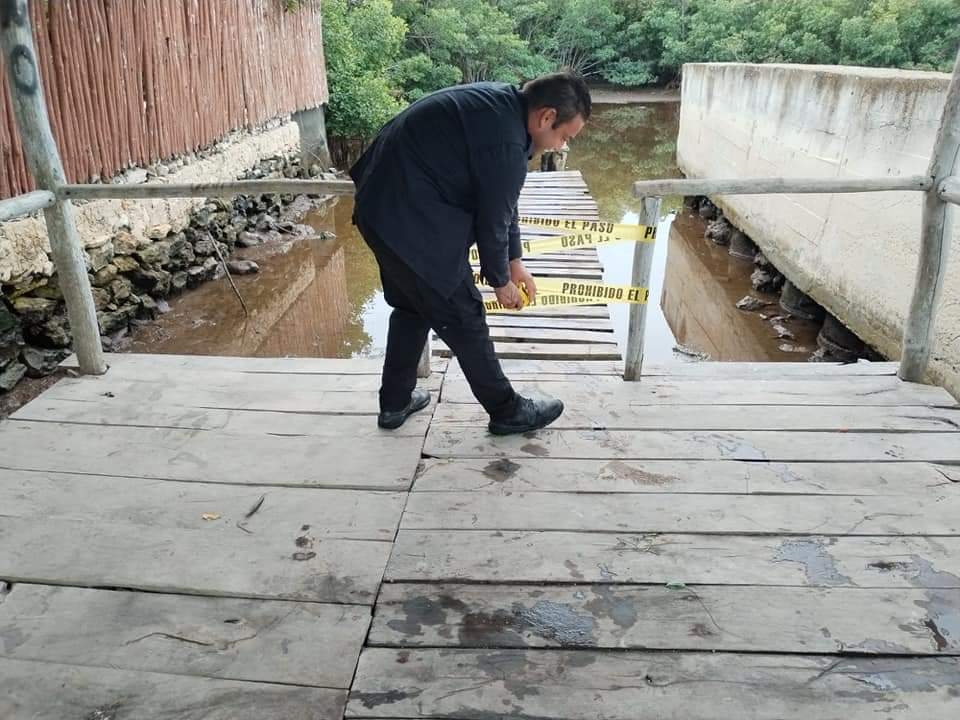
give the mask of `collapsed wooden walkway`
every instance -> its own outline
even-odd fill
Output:
[[[520,313],[491,314],[488,319],[498,356],[504,358],[559,360],[577,360],[581,359],[614,360],[621,359],[606,306],[596,306],[553,308],[530,308]],[[599,219],[597,205],[579,171],[531,173],[521,194],[518,209],[521,215],[590,220]],[[538,255],[525,259],[524,263],[535,277],[564,278],[602,282],[603,272],[595,247]],[[545,229],[522,227],[522,237],[531,240],[564,233]],[[434,351],[436,356],[449,357],[449,350],[439,342]],[[492,291],[484,289],[485,299],[494,298]]]
[[[392,434],[375,428],[379,361],[114,355],[107,376],[64,379],[0,426],[0,718],[234,720],[367,718],[636,720],[953,718],[960,696],[960,407],[940,388],[901,382],[889,362],[846,365],[706,363],[647,368],[640,383],[623,383],[618,359],[542,359],[512,346],[540,344],[504,341],[506,371],[521,389],[561,396],[569,408],[553,427],[518,437],[490,437],[456,360],[437,359],[428,385],[439,401]]]

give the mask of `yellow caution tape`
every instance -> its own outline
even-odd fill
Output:
[[[522,216],[517,219],[519,225],[555,230],[568,231],[570,235],[584,232],[599,233],[605,235],[612,235],[621,240],[644,241],[654,241],[656,233],[656,226],[635,225],[614,223],[592,220],[547,217]]]
[[[639,239],[621,237],[615,234],[595,232],[581,232],[573,234],[544,238],[533,240],[522,240],[523,257],[528,257],[551,252],[561,252],[567,250],[592,247],[613,243],[628,242],[651,242],[655,240],[653,235]],[[480,259],[478,249],[474,246],[470,248],[469,257],[471,263],[477,263]],[[635,226],[643,230],[644,226]]]
[[[524,307],[548,307],[571,306],[596,305],[600,302],[594,299],[572,297],[563,295],[547,294],[538,292],[534,301],[530,302],[528,298]],[[511,308],[506,308],[495,299],[484,301],[484,303],[487,313],[519,312]]]
[[[524,307],[539,307],[589,305],[615,303],[645,304],[649,297],[649,289],[641,287],[617,285],[563,278],[536,278],[537,291],[535,300],[531,302],[524,286],[519,287]],[[504,307],[496,300],[489,300],[484,302],[488,312],[515,311]],[[478,272],[474,273],[474,281],[478,284],[484,284]]]
[[[643,287],[611,284],[564,278],[536,278],[538,293],[553,294],[590,300],[596,303],[621,303],[644,304],[648,301],[649,290]]]

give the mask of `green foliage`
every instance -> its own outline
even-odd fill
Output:
[[[389,81],[389,70],[400,54],[406,31],[404,20],[393,16],[390,0],[367,0],[350,3],[345,0],[324,0],[322,6],[324,29],[324,46],[330,97],[327,113],[327,125],[330,136],[348,139],[368,139],[402,107]]]
[[[453,83],[492,80],[513,82],[545,72],[550,68],[549,63],[532,52],[528,43],[515,32],[514,21],[509,14],[493,3],[480,0],[395,0],[394,5],[396,14],[405,20],[408,26],[405,57],[396,76],[409,100]]]
[[[960,0],[392,0],[323,0],[324,35],[331,92],[329,123],[331,135],[362,141],[370,136],[405,103],[452,84],[482,80],[520,81],[563,66],[575,68],[589,77],[627,86],[675,83],[685,62],[721,61],[872,65],[950,71],[960,40]],[[303,0],[280,0],[293,9]]]

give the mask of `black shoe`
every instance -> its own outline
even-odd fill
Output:
[[[417,388],[412,391],[410,401],[404,409],[397,411],[381,411],[378,417],[378,426],[385,429],[396,429],[400,427],[410,415],[426,407],[430,401],[430,393],[425,390]]]
[[[545,396],[541,398],[529,398],[518,396],[514,412],[511,416],[498,420],[491,419],[488,427],[490,432],[495,435],[505,435],[523,433],[543,428],[557,419],[563,412],[564,406],[561,400]]]

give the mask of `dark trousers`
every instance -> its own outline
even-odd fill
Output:
[[[396,411],[405,407],[416,384],[416,370],[431,327],[457,358],[474,395],[492,419],[501,419],[513,413],[517,395],[502,370],[490,338],[482,299],[470,273],[465,273],[464,281],[449,298],[445,298],[431,288],[374,233],[358,219],[357,225],[378,262],[385,299],[393,309],[390,319],[380,395],[380,408],[384,411]]]

